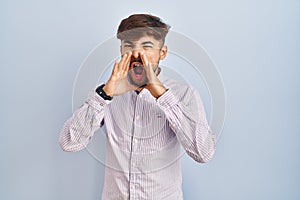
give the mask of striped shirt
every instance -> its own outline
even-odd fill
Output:
[[[59,141],[60,145],[64,151],[74,152],[85,148],[88,144],[96,130],[103,126],[106,133],[106,159],[104,187],[102,194],[102,200],[133,200],[137,199],[142,200],[150,199],[161,200],[183,200],[182,181],[180,159],[182,146],[188,155],[198,162],[203,163],[211,159],[215,151],[216,137],[212,132],[207,122],[204,108],[198,92],[190,86],[165,77],[159,73],[158,77],[168,90],[159,98],[155,99],[145,87],[141,92],[130,91],[120,96],[115,96],[112,101],[105,100],[92,90],[85,101],[65,123],[61,131]]]

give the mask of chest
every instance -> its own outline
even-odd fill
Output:
[[[109,142],[118,146],[122,148],[127,149],[131,148],[132,144],[137,144],[138,149],[143,152],[155,150],[162,148],[172,140],[174,139],[175,135],[170,128],[169,123],[165,114],[161,108],[158,105],[155,100],[150,98],[146,96],[141,96],[137,95],[133,96],[128,95],[123,97],[114,98],[113,102],[110,104],[108,118],[105,122],[110,124],[107,126],[108,138]]]

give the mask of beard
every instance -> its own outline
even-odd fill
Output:
[[[135,80],[132,74],[130,73],[128,73],[128,80],[130,84],[138,87],[141,88],[145,87],[148,83],[149,81],[147,77],[143,78],[143,80],[139,81]]]

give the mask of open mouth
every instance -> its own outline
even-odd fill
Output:
[[[142,63],[140,62],[132,62],[130,68],[131,66],[131,68],[133,72],[132,74],[133,74],[136,79],[141,79],[143,77],[144,73],[144,68]]]

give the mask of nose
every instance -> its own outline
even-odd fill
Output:
[[[132,56],[135,58],[138,58],[141,51],[141,49],[139,48],[134,48],[132,52]]]

